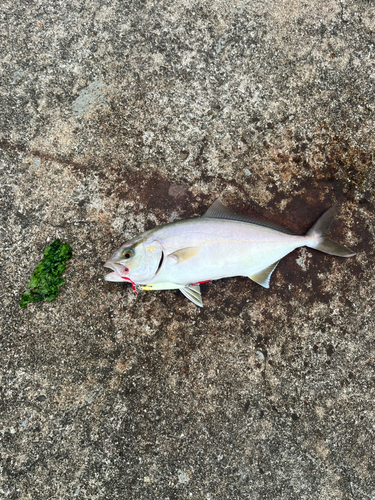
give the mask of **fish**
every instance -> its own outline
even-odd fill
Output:
[[[297,248],[305,246],[334,256],[351,257],[355,255],[353,251],[327,237],[328,231],[339,208],[336,204],[324,213],[305,235],[299,236],[273,223],[237,213],[224,205],[218,198],[201,217],[182,220],[158,226],[135,237],[121,246],[103,266],[112,270],[104,279],[110,282],[129,282],[135,292],[139,289],[148,291],[178,289],[197,306],[203,307],[200,284],[219,279],[240,276],[245,276],[265,288],[269,288],[271,275],[282,258]]]

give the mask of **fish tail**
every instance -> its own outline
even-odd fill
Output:
[[[337,212],[339,207],[336,205],[327,210],[318,220],[307,233],[306,237],[313,240],[305,245],[309,247],[313,248],[325,253],[332,255],[344,257],[350,257],[355,255],[355,252],[335,242],[326,236],[329,229]]]

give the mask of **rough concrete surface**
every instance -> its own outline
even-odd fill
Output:
[[[6,499],[247,499],[252,500],[375,499],[374,218],[375,2],[368,0],[320,0],[102,1],[2,0],[0,36],[0,328],[1,332],[0,497]],[[267,291],[246,278],[224,279],[202,286],[203,310],[175,291],[133,293],[129,285],[104,282],[103,262],[127,239],[160,223],[201,215],[218,196],[232,209],[274,221],[302,235],[329,206],[338,203],[342,208],[330,232],[333,238],[357,252],[354,258],[342,259],[306,249],[293,252],[279,264]],[[19,308],[19,300],[47,243],[58,237],[72,246],[74,254],[64,274],[66,284],[55,301]]]

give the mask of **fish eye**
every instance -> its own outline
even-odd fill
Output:
[[[122,257],[125,259],[128,259],[134,256],[134,251],[132,249],[128,248],[129,249],[125,249],[122,253]]]

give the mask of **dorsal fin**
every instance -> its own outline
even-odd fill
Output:
[[[279,262],[278,260],[276,263],[272,264],[266,268],[255,274],[248,277],[251,279],[255,282],[262,286],[266,288],[269,288],[270,276],[271,278],[272,273],[278,264]]]
[[[288,234],[294,234],[286,229],[281,227],[274,223],[266,221],[260,220],[256,218],[242,214],[239,214],[224,205],[219,198],[218,198],[207,210],[203,217],[210,218],[223,219],[232,220],[254,224],[269,228]]]

